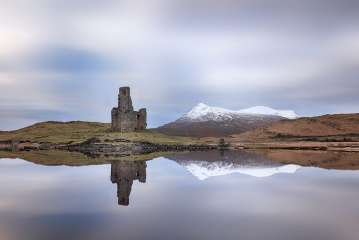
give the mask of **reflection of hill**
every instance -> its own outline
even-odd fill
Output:
[[[359,169],[359,153],[347,152],[320,151],[288,150],[269,150],[255,151],[226,151],[222,153],[217,151],[207,152],[195,152],[181,153],[170,155],[166,158],[176,161],[199,179],[205,179],[209,177],[230,174],[235,172],[258,177],[270,176],[279,173],[293,173],[298,169],[298,165],[303,166],[311,166],[329,169],[354,170]]]
[[[160,153],[147,154],[143,155],[121,156],[110,155],[106,156],[104,155],[100,157],[90,157],[79,152],[59,151],[51,150],[53,151],[32,151],[28,152],[24,151],[18,152],[0,152],[0,158],[19,158],[39,165],[52,166],[64,165],[69,166],[81,166],[103,164],[111,164],[111,182],[117,184],[118,205],[129,205],[129,198],[134,180],[139,180],[139,182],[146,182],[146,168],[147,166],[146,161],[164,155]]]
[[[133,161],[137,161],[150,160],[157,157],[163,156],[165,154],[160,152],[148,154],[140,155],[121,156],[111,155],[105,155],[95,157],[83,154],[78,152],[74,152],[55,150],[43,150],[41,151],[24,151],[16,152],[0,151],[0,158],[20,158],[27,161],[37,164],[49,166],[63,165],[70,166],[81,166],[103,164],[109,164],[113,161],[122,160]]]
[[[237,151],[231,151],[219,152],[214,151],[212,152],[194,152],[178,154],[169,156],[168,158],[175,161],[187,169],[194,176],[201,180],[215,176],[221,176],[235,173],[239,173],[257,177],[267,177],[279,173],[294,173],[300,166],[292,164],[288,165],[285,165],[272,161],[264,156],[253,152]]]
[[[145,161],[117,161],[111,163],[111,182],[117,184],[117,188],[118,204],[126,206],[129,205],[129,197],[131,192],[132,186],[134,180],[139,180],[139,182],[146,183],[146,169],[147,165]]]
[[[257,151],[257,153],[275,162],[283,164],[298,164],[304,166],[311,166],[323,168],[328,169],[353,170],[359,170],[359,153],[351,152],[318,151],[298,150],[296,151],[290,150],[265,150],[261,151]]]

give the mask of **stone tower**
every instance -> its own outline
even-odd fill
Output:
[[[130,94],[130,88],[128,87],[122,87],[119,89],[118,102],[118,107],[119,111],[124,112],[129,112],[133,111],[132,100]]]
[[[119,89],[118,102],[118,107],[112,109],[111,114],[111,127],[112,131],[128,132],[146,129],[147,125],[147,113],[145,108],[141,109],[138,111],[134,111],[130,94],[130,87],[122,87]]]

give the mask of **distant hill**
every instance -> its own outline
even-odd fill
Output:
[[[177,120],[162,126],[157,129],[159,132],[170,135],[198,137],[216,137],[229,136],[227,135],[242,133],[260,127],[264,127],[281,120],[298,118],[298,116],[294,111],[288,110],[277,110],[267,107],[259,106],[236,111],[217,107],[212,107],[202,103],[197,105],[190,111]]]
[[[293,120],[283,120],[265,127],[260,128],[244,133],[231,136],[242,141],[263,141],[271,139],[272,140],[288,140],[292,139],[301,140],[311,140],[318,141],[316,140],[324,141],[328,140],[337,141],[335,140],[342,141],[346,139],[350,141],[359,137],[359,114],[337,114],[333,115],[329,115],[307,118],[301,118]]]
[[[65,122],[49,121],[47,122],[40,122],[27,127],[12,131],[6,131],[0,132],[0,142],[12,140],[21,141],[28,141],[40,143],[44,142],[56,144],[60,144],[79,143],[92,138],[99,138],[105,141],[112,141],[115,139],[123,139],[131,141],[142,141],[154,143],[179,144],[195,144],[199,141],[191,138],[168,136],[150,130],[146,130],[135,132],[122,133],[120,132],[112,132],[110,129],[111,124],[107,123],[77,121]]]
[[[100,123],[94,122],[74,121],[68,122],[50,121],[45,122],[40,122],[17,130],[0,132],[0,140],[27,140],[37,142],[39,141],[46,142],[63,143],[67,141],[81,141],[88,138],[93,137],[99,133],[106,132],[110,128],[110,124]]]

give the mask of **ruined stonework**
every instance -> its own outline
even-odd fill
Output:
[[[111,113],[112,117],[112,122],[111,129],[114,131],[129,132],[146,129],[147,125],[147,113],[145,108],[143,108],[138,111],[134,111],[130,94],[130,87],[122,87],[119,89],[118,102],[118,107],[112,109]]]

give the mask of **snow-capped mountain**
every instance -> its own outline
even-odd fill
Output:
[[[298,117],[298,116],[294,111],[290,110],[278,110],[263,106],[257,106],[245,109],[234,111],[236,110],[231,110],[218,107],[209,106],[203,103],[199,103],[181,118],[182,120],[203,121],[213,120],[214,121],[219,121],[228,120],[240,117],[251,115],[264,115],[277,116],[289,119],[294,119]]]
[[[282,173],[293,174],[302,166],[291,164],[275,167],[255,167],[237,166],[230,163],[222,162],[210,162],[212,163],[204,162],[192,162],[183,166],[194,176],[200,180],[204,180],[211,177],[228,175],[229,174],[238,173],[247,175],[255,177],[267,177],[272,176],[276,174]]]
[[[173,122],[167,124],[158,128],[160,132],[171,135],[199,137],[208,137],[206,136],[216,137],[227,136],[233,134],[242,133],[260,127],[264,127],[275,122],[285,119],[293,119],[299,117],[293,110],[278,110],[262,106],[258,106],[246,109],[238,110],[231,110],[223,108],[209,106],[203,103],[199,103],[180,118]]]

